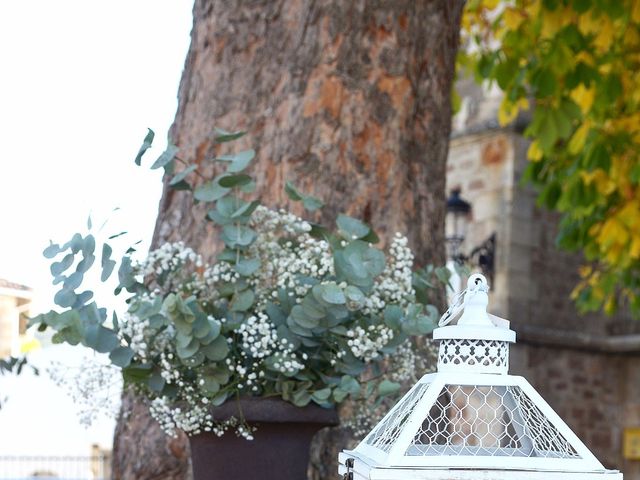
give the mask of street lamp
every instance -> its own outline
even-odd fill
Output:
[[[509,350],[516,337],[508,321],[487,313],[489,284],[483,275],[475,274],[469,278],[466,289],[457,296],[449,309],[441,318],[432,338],[439,343],[437,371],[423,376],[353,450],[344,450],[339,456],[339,472],[344,480],[474,480],[478,479],[505,480],[624,480],[621,472],[606,469],[524,377],[509,375]]]
[[[496,236],[494,232],[483,242],[477,246],[473,247],[468,255],[462,252],[462,248],[467,232],[469,222],[471,217],[472,205],[461,197],[461,188],[453,188],[447,200],[446,208],[445,237],[448,249],[448,258],[454,262],[460,265],[469,263],[480,268],[485,275],[492,281],[494,272],[494,263]]]

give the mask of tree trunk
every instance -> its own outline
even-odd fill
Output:
[[[215,163],[209,161],[217,152],[212,141],[213,127],[250,132],[237,147],[253,147],[258,151],[253,171],[263,203],[273,207],[288,204],[282,186],[289,179],[302,191],[323,198],[327,205],[314,219],[330,224],[341,211],[369,222],[384,240],[397,231],[407,233],[419,264],[444,264],[445,171],[451,115],[450,96],[463,0],[196,0],[192,38],[179,93],[179,107],[171,133],[182,158],[211,173]],[[194,207],[190,195],[168,189],[165,182],[153,243],[181,240],[206,256],[215,252],[217,240],[212,226],[204,220],[204,206]],[[115,462],[128,462],[157,455],[161,448],[149,453],[139,441],[140,436],[161,434],[144,415],[129,421],[128,436],[118,435],[115,441],[122,454]],[[349,439],[340,429],[325,433],[314,449],[312,479],[335,477],[336,453]],[[152,478],[180,478],[172,473],[161,476],[156,472]],[[167,472],[176,471],[168,464]]]

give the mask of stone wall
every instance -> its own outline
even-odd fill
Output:
[[[497,241],[495,271],[492,283],[491,312],[512,320],[512,327],[518,334],[519,343],[513,347],[511,373],[525,376],[607,468],[621,468],[627,480],[640,480],[640,462],[623,461],[622,436],[625,427],[640,427],[640,337],[631,335],[640,332],[640,324],[623,313],[612,318],[599,314],[579,315],[569,296],[578,279],[577,272],[581,259],[579,255],[560,251],[555,247],[558,218],[556,214],[537,208],[533,188],[521,184],[520,179],[526,164],[527,141],[513,129],[501,129],[491,122],[481,123],[477,117],[478,106],[473,108],[473,127],[458,131],[452,140],[447,171],[447,188],[461,187],[461,197],[472,203],[471,223],[463,250],[467,252],[495,231]]]

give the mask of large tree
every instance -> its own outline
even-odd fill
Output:
[[[254,171],[262,201],[271,206],[285,206],[284,182],[291,179],[301,190],[326,200],[327,205],[317,220],[331,222],[339,211],[367,220],[383,238],[396,231],[407,232],[419,264],[444,264],[444,223],[445,171],[451,116],[450,92],[453,80],[463,0],[236,0],[232,1],[196,0],[191,43],[179,92],[179,107],[170,137],[180,148],[182,159],[212,170],[215,146],[212,140],[214,127],[248,130],[247,142],[258,151]],[[134,397],[128,396],[125,403],[136,415],[121,415],[114,446],[114,477],[143,479],[186,478],[188,451],[184,440],[167,440]],[[165,182],[153,243],[182,240],[206,256],[214,254],[218,240],[201,207],[193,205],[192,196],[170,189]],[[335,471],[332,451],[326,465],[312,475],[317,478],[333,478]],[[339,447],[340,433],[333,437],[334,449]]]

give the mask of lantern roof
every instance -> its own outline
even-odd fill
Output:
[[[340,454],[340,472],[357,479],[467,479],[478,478],[477,470],[493,472],[493,476],[484,478],[536,478],[548,480],[570,479],[581,480],[599,479],[622,480],[622,474],[605,468],[548,404],[523,377],[509,375],[509,345],[516,340],[507,320],[487,313],[489,287],[485,277],[476,273],[470,277],[466,289],[453,300],[451,306],[442,317],[432,337],[440,343],[437,372],[423,376],[356,447]]]

